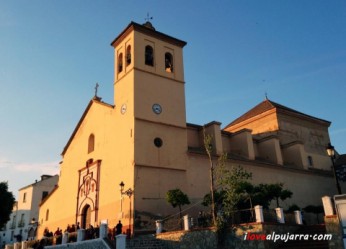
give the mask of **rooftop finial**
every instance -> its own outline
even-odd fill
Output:
[[[95,96],[94,94],[93,100],[101,101],[102,98],[97,96],[98,89],[99,85],[97,82],[94,88],[95,90]]]
[[[148,14],[150,13],[148,11],[147,13],[147,17],[145,18],[146,22],[148,22],[154,18]]]
[[[96,83],[95,87],[94,90],[95,88],[95,93],[94,97],[97,97],[97,93],[99,85],[100,84]]]
[[[142,25],[150,29],[155,30],[155,29],[151,23],[150,20],[151,20],[154,18],[148,14],[150,13],[148,11],[147,16],[145,19],[147,21]]]
[[[265,94],[265,100],[268,100],[268,95],[266,91]]]

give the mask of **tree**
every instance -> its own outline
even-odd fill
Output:
[[[6,182],[0,182],[0,228],[1,228],[9,221],[11,212],[12,212],[13,206],[15,202],[15,199],[12,193],[8,191],[8,183]]]
[[[256,203],[262,205],[263,207],[268,208],[272,200],[276,200],[276,206],[279,207],[279,200],[285,201],[287,198],[291,198],[293,194],[290,190],[286,189],[283,189],[283,183],[277,183],[273,184],[259,184],[259,185],[255,187],[257,195],[257,201],[260,203]]]
[[[178,206],[179,208],[180,220],[182,217],[181,205],[182,206],[187,204],[191,204],[190,203],[188,196],[179,189],[172,189],[174,190],[169,190],[166,194],[166,201],[172,205],[173,207],[174,208]]]
[[[233,166],[230,170],[226,169],[223,164],[218,173],[218,182],[225,193],[223,200],[223,209],[225,216],[229,217],[236,211],[239,204],[243,201],[249,198],[248,190],[252,188],[252,185],[247,181],[252,178],[252,174],[248,172],[240,166],[237,167]]]
[[[315,214],[317,219],[317,223],[319,224],[319,214],[324,212],[324,209],[322,205],[314,206],[316,205],[309,205],[303,208],[303,210],[308,213],[313,213]]]
[[[221,190],[219,191],[215,190],[214,192],[214,196],[215,208],[217,212],[220,208],[221,208],[225,193],[225,191]],[[201,204],[204,206],[211,206],[212,202],[211,194],[209,193],[205,195]]]
[[[212,215],[213,225],[216,225],[216,216],[215,201],[214,192],[215,194],[214,179],[214,166],[212,158],[212,136],[208,134],[205,133],[205,129],[203,132],[204,138],[204,147],[208,156],[209,160],[210,168],[210,193],[211,207]]]

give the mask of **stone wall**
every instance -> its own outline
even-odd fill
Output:
[[[328,234],[332,234],[332,240],[329,241],[329,249],[342,249],[344,248],[343,243],[343,238],[342,234],[339,220],[337,215],[330,215],[324,217],[326,229],[326,233]]]
[[[92,240],[88,240],[80,242],[71,243],[59,245],[51,246],[46,246],[43,248],[48,249],[74,249],[78,248],[89,249],[112,249],[112,247],[103,239],[94,239]]]
[[[264,223],[250,223],[252,224],[241,225],[233,228],[233,231],[228,233],[226,237],[225,244],[225,248],[250,249],[257,249],[261,248],[266,249],[278,247],[280,245],[280,241],[275,242],[271,241],[257,239],[255,240],[245,239],[245,234],[263,234],[268,235],[273,234],[282,234],[293,233],[301,226],[297,225],[291,225]],[[204,229],[193,230],[188,232],[182,231],[163,233],[156,236],[157,239],[164,240],[170,244],[170,248],[175,249],[188,249],[192,248],[207,249],[217,248],[217,239],[216,230],[212,228]]]

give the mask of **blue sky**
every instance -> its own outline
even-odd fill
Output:
[[[156,30],[188,42],[184,50],[184,60],[186,88],[187,121],[191,123],[204,124],[214,120],[222,122],[223,127],[265,99],[265,92],[271,100],[310,115],[331,121],[330,134],[332,143],[340,153],[346,153],[346,117],[345,113],[346,73],[346,2],[342,0],[262,0],[174,1],[60,0],[3,0],[0,4],[0,181],[8,181],[10,189],[16,195],[18,189],[31,183],[41,175],[57,173],[60,154],[93,94],[96,81],[100,84],[98,95],[106,102],[113,104],[113,49],[109,43],[132,21],[142,23],[149,12]]]

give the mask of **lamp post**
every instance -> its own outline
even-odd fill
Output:
[[[332,163],[334,176],[336,184],[336,185],[338,192],[339,195],[342,194],[340,185],[337,177],[335,163],[335,153],[334,146],[331,145],[331,143],[328,143],[326,150],[328,155],[331,159]]]
[[[123,181],[121,181],[120,185],[119,183],[121,195],[127,195],[129,198],[130,203],[129,212],[129,223],[128,236],[131,236],[131,225],[132,211],[132,207],[131,198],[133,194],[134,191],[130,188],[125,191],[124,192],[124,187],[125,185]]]

